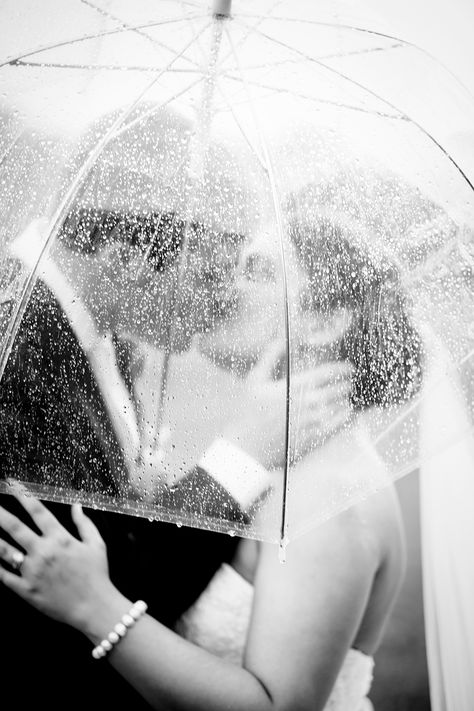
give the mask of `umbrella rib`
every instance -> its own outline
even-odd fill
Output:
[[[25,133],[24,129],[21,129],[11,141],[7,145],[5,149],[0,157],[0,166],[2,165],[21,137]]]
[[[89,40],[126,32],[138,29],[160,26],[167,24],[172,24],[178,22],[182,22],[183,18],[170,18],[164,20],[145,23],[127,28],[121,27],[94,33],[82,36],[40,47],[15,57],[11,57],[0,63],[0,68],[7,65],[15,65],[15,63],[28,57],[47,51]],[[206,15],[196,15],[195,18],[202,17],[206,17]]]
[[[217,66],[222,67],[229,57],[233,57],[233,53],[231,49],[226,55],[222,57],[220,61],[217,62]],[[239,47],[245,42],[251,33],[251,30],[247,29],[246,34],[233,46]],[[258,23],[253,27],[258,27],[261,23],[263,19]],[[277,0],[277,5],[283,1],[281,0]],[[194,17],[190,20],[195,19]]]
[[[14,66],[23,67],[59,68],[60,69],[79,69],[113,71],[133,71],[145,73],[157,72],[161,67],[143,66],[107,65],[94,64],[77,64],[71,63],[49,62],[47,63],[41,62],[17,60],[17,61],[10,63]],[[171,68],[168,72],[173,73],[191,74],[203,72],[193,61],[194,68],[185,69]]]
[[[238,118],[230,101],[227,95],[223,90],[218,82],[217,88],[234,119],[244,139],[257,159],[261,167],[268,176],[268,169],[262,157],[256,147],[251,140],[245,129],[242,125]]]
[[[242,38],[235,44],[232,45],[230,50],[226,55],[222,57],[221,61],[218,63],[221,68],[229,58],[233,57],[235,62],[236,53],[235,52],[236,48],[242,46],[246,41],[251,33],[256,31],[256,30],[262,23],[266,18],[262,17],[259,22],[255,25],[250,27],[246,26],[246,32]],[[282,0],[277,0],[274,7],[282,2]],[[226,33],[228,38],[229,41],[229,34]]]
[[[345,51],[329,54],[323,55],[318,58],[321,60],[334,59],[344,57],[354,56],[373,53],[378,52],[384,52],[393,49],[398,49],[404,45],[400,43],[395,43],[385,46],[379,46],[361,49]]]
[[[77,190],[87,175],[92,166],[109,141],[113,139],[116,132],[145,95],[168,69],[197,39],[199,35],[208,29],[210,23],[208,23],[197,36],[192,38],[171,61],[168,66],[162,69],[130,105],[117,118],[107,132],[99,141],[94,150],[92,150],[78,172],[66,194],[62,199],[53,217],[48,235],[25,282],[17,305],[12,314],[9,325],[6,331],[5,345],[0,362],[0,380],[3,374],[13,344],[14,339],[33,288],[36,274],[39,263],[48,250],[53,240],[59,232],[65,213],[71,205]]]
[[[392,35],[379,31],[353,25],[342,23],[327,22],[293,17],[277,17],[270,17],[271,20],[287,22],[298,22],[304,24],[309,24],[337,29],[345,29],[356,32],[377,36],[386,39],[395,41],[400,46],[405,46],[415,49],[428,57],[434,61],[446,71],[473,97],[472,91],[440,60],[418,44],[409,41],[397,36]],[[262,16],[243,13],[239,13],[239,17],[258,18]],[[266,16],[262,19],[269,19]]]
[[[87,5],[101,15],[122,23],[125,27],[126,23],[121,20],[122,19],[108,10],[100,7],[94,3],[90,0],[78,0],[83,4]],[[190,0],[181,0],[180,5],[187,5],[195,9],[200,5],[195,2],[191,2]]]
[[[432,143],[436,145],[454,166],[472,190],[474,191],[474,186],[466,174],[456,161],[431,133],[424,129],[420,123],[413,119],[404,112],[400,111],[393,103],[385,99],[372,90],[361,83],[349,77],[339,70],[333,68],[328,66],[322,62],[305,54],[299,50],[275,38],[260,32],[264,37],[307,59],[308,61],[324,68],[331,73],[336,75],[381,101],[394,110],[400,113],[402,117],[420,130]]]
[[[324,54],[318,57],[319,60],[336,59],[336,58],[353,56],[383,51],[400,47],[401,45],[397,44],[393,44],[385,47],[380,46],[354,50],[329,54]],[[246,70],[275,68],[282,65],[291,64],[295,65],[304,63],[305,57],[292,58],[288,58],[260,64],[246,65]]]
[[[280,554],[284,557],[287,535],[288,522],[287,517],[287,501],[289,489],[290,441],[291,363],[290,351],[291,335],[288,293],[288,278],[285,258],[283,217],[280,204],[277,198],[277,189],[273,167],[264,133],[261,129],[260,123],[256,114],[253,110],[253,106],[248,85],[244,82],[244,87],[248,95],[249,104],[251,108],[258,136],[261,144],[266,171],[268,175],[277,224],[282,262],[282,281],[284,305],[284,313],[285,333],[288,352],[286,367],[286,388],[285,411],[286,422],[285,435],[285,461],[283,478],[282,520],[280,530]],[[234,60],[243,77],[244,75],[231,37],[228,28],[224,26],[225,33],[234,56]]]
[[[213,37],[210,54],[208,55],[205,73],[201,79],[206,81],[198,116],[197,132],[195,136],[199,141],[203,140],[203,134],[209,135],[210,107],[213,89],[215,85],[215,67],[221,41],[223,24],[222,20],[217,20],[213,18],[206,28],[213,27]],[[183,272],[186,263],[189,258],[189,232],[192,227],[193,210],[196,198],[191,196],[186,205],[184,234],[177,274],[174,280],[172,291],[172,314],[176,313],[176,291],[183,282]],[[166,394],[167,384],[171,354],[170,349],[165,349],[160,387],[161,401],[157,410],[157,417],[154,425],[158,433],[162,424],[163,408],[162,404]],[[170,342],[173,334],[174,324],[174,318],[171,318],[166,326],[167,341]],[[193,160],[199,152],[199,148],[194,147],[194,151],[190,151],[188,169],[193,165]],[[200,47],[199,37],[204,33],[200,31],[194,36],[192,41]]]
[[[461,359],[460,360],[458,364],[461,365],[462,365],[465,363],[474,356],[474,348],[473,348]]]
[[[297,66],[304,63],[304,57],[300,57],[298,58],[289,58],[277,60],[260,64],[246,64],[246,70],[248,71],[273,68],[274,69],[278,67],[291,64]],[[380,51],[384,51],[388,48],[380,47],[375,47],[362,50],[357,50],[326,55],[321,55],[318,59],[330,59],[375,52]],[[244,37],[239,44],[241,44],[245,39]],[[227,69],[224,71],[232,71],[232,69]],[[396,47],[396,45],[392,45],[390,48]]]
[[[108,10],[99,7],[90,0],[80,0],[81,3],[92,8],[94,10],[101,15],[114,21],[119,22],[124,29],[130,30],[136,34],[143,37],[152,44],[165,49],[168,51],[173,51],[173,48],[171,48],[163,42],[160,42],[155,38],[146,33],[143,29],[131,27],[128,23],[124,22],[119,16],[115,15]],[[197,67],[197,65],[190,57],[186,57],[185,60]],[[187,16],[179,19],[188,20]],[[191,6],[195,7],[197,6],[193,5]]]
[[[350,506],[357,501],[365,500],[368,496],[380,490],[378,485],[374,485],[362,492],[358,492],[356,496],[352,496],[345,502],[332,509],[330,513],[322,519],[316,519],[319,523],[325,520],[330,516],[332,517],[345,510]],[[412,472],[416,467],[417,463],[408,463],[398,469],[393,481],[395,481]],[[310,519],[305,525],[298,529],[296,533],[296,537],[300,536],[310,529],[315,524]],[[380,443],[384,436],[392,430],[391,424],[386,430],[373,440],[374,446]],[[412,409],[404,409],[392,426],[397,426]],[[457,433],[456,439],[450,441],[456,441],[470,431],[469,427]],[[474,348],[467,356],[460,361],[460,365],[470,358],[474,353]],[[417,395],[414,407],[420,403],[421,396]],[[363,455],[358,454],[353,463],[360,461]],[[435,387],[442,378],[440,375],[440,379],[432,386]]]
[[[200,41],[197,41],[197,45],[199,49],[202,58],[206,61],[208,60],[208,51],[203,49]],[[194,23],[193,21],[197,18],[195,17],[191,17],[190,20],[189,24],[194,28]],[[221,21],[214,18],[214,23],[218,23]],[[216,67],[217,65],[218,57],[216,56],[215,60],[216,62]],[[215,29],[218,25],[214,24]]]
[[[187,5],[194,8],[202,7],[202,3],[199,2],[195,0],[196,1],[190,0],[180,0],[180,4],[183,5]]]
[[[306,94],[281,87],[282,88],[276,87],[259,82],[246,80],[247,82],[253,86],[270,90],[276,93],[289,93],[293,96],[297,96],[318,103],[326,104],[369,114],[392,119],[410,121],[409,117],[400,112],[397,115],[385,113],[380,111],[365,108],[330,100],[331,99],[322,99]],[[238,82],[243,83],[243,79],[240,77],[230,75],[226,73],[224,76],[229,79]],[[396,110],[396,107],[392,107]]]
[[[457,231],[443,246],[440,250],[429,257],[420,269],[414,269],[412,273],[407,276],[402,282],[405,287],[418,283],[435,267],[442,263],[448,257],[452,254],[456,247],[459,249],[459,235]],[[468,254],[463,253],[462,251],[461,256],[468,262],[471,269],[474,269],[474,259]]]
[[[161,110],[171,102],[178,98],[188,91],[202,82],[204,77],[199,77],[199,78],[171,96],[164,102],[148,110],[132,121],[124,125],[114,134],[113,139],[118,137],[132,128],[132,127],[146,118]]]

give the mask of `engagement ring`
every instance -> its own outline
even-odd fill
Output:
[[[20,574],[21,574],[21,568],[23,564],[25,557],[23,553],[19,551],[15,551],[12,556],[11,562],[11,566],[14,570]]]

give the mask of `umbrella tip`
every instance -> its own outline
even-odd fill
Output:
[[[222,18],[229,17],[230,15],[231,4],[232,0],[213,0],[212,5],[212,13],[214,17]]]

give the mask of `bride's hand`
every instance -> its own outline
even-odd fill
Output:
[[[0,538],[0,582],[39,610],[52,618],[80,629],[93,612],[94,600],[104,599],[113,587],[108,574],[108,564],[105,544],[93,522],[84,514],[79,504],[72,505],[72,518],[80,535],[79,539],[70,534],[41,502],[32,496],[13,493],[27,512],[40,533],[37,532],[0,506],[0,528],[14,540],[14,546]]]

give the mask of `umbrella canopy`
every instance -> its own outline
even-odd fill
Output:
[[[343,4],[300,2],[207,3],[50,0],[45,3],[6,3],[2,9],[1,106],[1,369],[7,389],[24,343],[33,341],[40,324],[30,313],[54,296],[85,352],[99,354],[99,395],[113,426],[109,434],[98,413],[95,425],[115,477],[102,483],[87,440],[72,473],[59,466],[59,439],[54,438],[29,474],[27,461],[10,472],[48,499],[82,503],[267,540],[287,540],[414,469],[419,463],[423,406],[432,359],[442,351],[452,365],[467,408],[466,426],[472,430],[472,311],[474,104],[448,71],[411,44],[360,25]],[[242,521],[208,502],[216,495],[211,486],[176,500],[173,493],[234,419],[259,397],[250,377],[273,343],[284,343],[272,373],[283,384],[275,404],[285,457],[270,479],[272,492]],[[352,417],[339,433],[302,458],[304,390],[296,376],[306,368],[331,360],[348,360],[353,364]],[[75,383],[74,398],[93,402],[83,365],[64,350],[60,355]],[[114,406],[119,386],[106,390],[117,369],[126,372],[128,389]],[[432,457],[447,444],[440,438],[423,439],[424,456]],[[50,421],[52,431],[74,403],[66,398]],[[48,305],[50,333],[65,329]],[[254,472],[251,464],[242,477],[250,499]],[[114,278],[110,277],[110,254],[122,256]],[[54,385],[56,362],[39,381]],[[25,436],[19,432],[12,447],[27,448]]]

